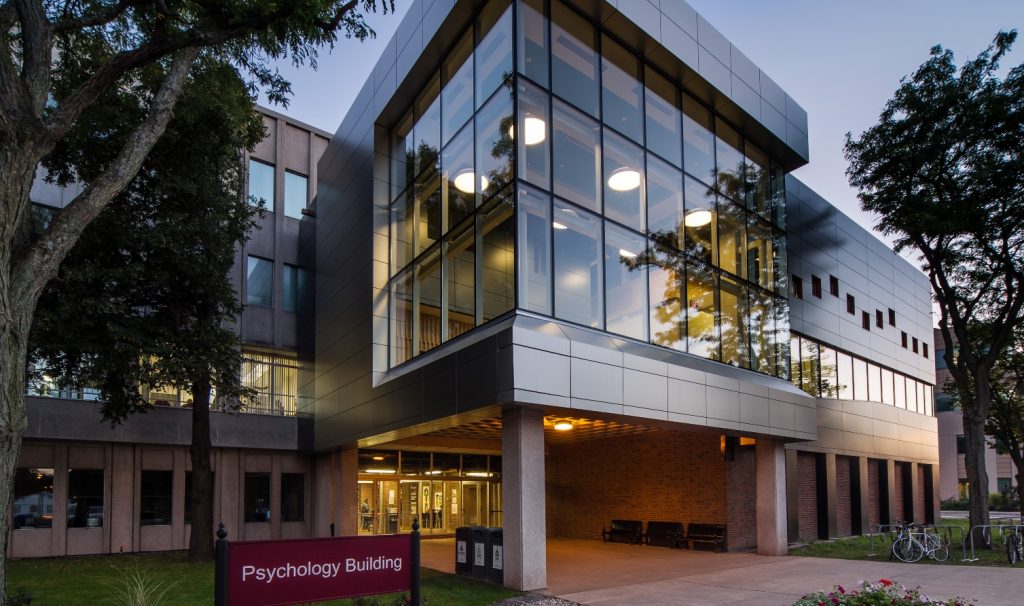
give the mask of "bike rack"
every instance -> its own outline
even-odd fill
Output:
[[[1000,542],[1005,544],[1005,537],[1007,530],[1012,529],[1024,528],[1024,524],[1014,524],[997,524],[975,525],[968,531],[970,536],[971,558],[961,560],[967,562],[974,562],[980,559],[976,557],[974,539],[976,529],[980,529],[982,533],[986,538],[986,543],[992,543],[992,535],[991,528],[999,528],[999,532]]]
[[[891,538],[893,530],[899,530],[899,524],[879,524],[877,527],[877,533],[869,533],[869,547],[870,553],[866,554],[867,557],[875,557],[880,554],[875,553],[874,542],[875,536],[884,532],[886,532]]]

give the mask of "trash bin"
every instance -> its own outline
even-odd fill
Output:
[[[456,541],[455,542],[456,549],[455,570],[456,574],[460,575],[471,576],[473,567],[472,556],[472,546],[473,540],[472,529],[469,527],[458,527],[455,532]]]
[[[489,528],[489,534],[490,552],[489,580],[499,585],[503,585],[503,530],[500,528]]]
[[[472,576],[477,579],[486,581],[489,577],[490,555],[489,534],[489,529],[485,527],[472,527]]]

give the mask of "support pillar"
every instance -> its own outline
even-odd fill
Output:
[[[546,540],[545,473],[543,416],[540,411],[516,408],[504,412],[502,416],[502,461],[504,548],[504,584],[519,591],[530,591],[546,587]]]
[[[338,455],[338,472],[337,517],[335,521],[335,536],[355,536],[358,531],[359,504],[358,499],[358,448],[353,448],[340,451]]]
[[[854,460],[858,468],[858,478],[859,494],[860,534],[867,534],[875,531],[870,526],[870,494],[869,471],[869,459],[866,457],[858,457]]]
[[[787,519],[788,537],[789,543],[795,543],[799,542],[799,507],[798,468],[798,452],[795,450],[785,450],[786,466]]]
[[[909,503],[911,506],[910,511],[906,512],[906,518],[917,523],[924,523],[924,511],[919,511],[920,496],[922,488],[919,479],[919,465],[915,462],[909,463],[910,481],[910,496]]]
[[[756,443],[756,509],[757,531],[757,553],[763,555],[786,555],[788,551],[788,544],[786,486],[786,458],[783,442],[775,440],[759,439]]]
[[[886,472],[885,477],[885,497],[887,506],[886,515],[883,524],[892,524],[902,520],[896,520],[897,504],[897,500],[895,480],[895,461],[891,459],[884,460]]]
[[[827,521],[827,535],[829,539],[838,537],[837,510],[837,489],[836,454],[826,453],[824,456],[825,470],[825,484],[824,488],[825,502],[825,511],[818,514],[824,514]],[[819,487],[820,492],[823,487]]]

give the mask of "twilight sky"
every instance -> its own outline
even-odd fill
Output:
[[[848,215],[867,227],[872,227],[872,217],[862,212],[844,174],[846,163],[842,154],[845,132],[857,135],[876,121],[878,114],[903,77],[927,59],[930,47],[939,44],[954,51],[958,65],[986,47],[999,29],[1021,29],[1023,37],[1003,62],[1004,68],[1024,62],[1024,2],[1013,0],[866,0],[835,2],[814,0],[689,0],[691,5],[751,59],[809,112],[810,163],[793,173]],[[343,39],[330,55],[324,50],[317,72],[281,64],[281,70],[292,82],[294,94],[289,108],[280,110],[293,117],[333,133],[412,0],[395,0],[397,14],[370,16],[378,37],[362,44]]]

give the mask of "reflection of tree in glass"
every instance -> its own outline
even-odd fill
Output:
[[[515,117],[512,112],[515,91],[511,74],[506,71],[502,85],[507,91],[510,102],[508,106],[510,113],[500,117],[498,136],[495,140],[490,151],[491,157],[499,161],[499,165],[487,173],[486,177],[488,181],[488,192],[496,192],[513,180],[513,158],[516,152],[514,139],[515,131]]]

